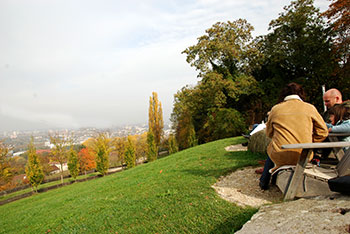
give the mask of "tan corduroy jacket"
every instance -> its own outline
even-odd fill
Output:
[[[273,170],[283,165],[296,165],[301,153],[301,149],[289,150],[281,149],[281,145],[288,144],[320,142],[328,136],[328,129],[323,119],[314,106],[301,100],[297,95],[286,96],[285,101],[274,106],[271,110],[266,127],[266,133],[272,140],[267,149],[267,152],[271,159],[275,163],[275,167]]]

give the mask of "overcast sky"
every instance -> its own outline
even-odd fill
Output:
[[[180,53],[187,47],[196,44],[197,38],[218,21],[225,22],[244,18],[255,27],[254,36],[266,34],[269,22],[277,17],[284,5],[289,5],[290,1],[286,0],[169,0],[0,0],[0,131],[54,128],[107,127],[144,123],[148,123],[148,112],[149,98],[153,91],[157,92],[163,108],[164,120],[168,122],[172,110],[174,94],[185,85],[198,82],[196,71],[185,61],[185,55]],[[315,5],[323,10],[327,9],[329,0],[316,0]]]

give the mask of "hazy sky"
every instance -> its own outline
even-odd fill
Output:
[[[185,55],[180,53],[187,47],[196,44],[197,38],[218,21],[224,22],[244,18],[255,27],[254,36],[266,34],[269,22],[277,17],[284,5],[289,5],[290,1],[286,0],[169,0],[15,0],[0,0],[0,131],[11,130],[41,129],[51,127],[67,128],[86,127],[107,127],[148,122],[148,102],[153,90],[157,92],[163,108],[164,120],[168,121],[172,110],[174,94],[185,85],[198,82],[196,71],[185,61]],[[327,9],[329,0],[316,0],[315,5],[323,10]]]

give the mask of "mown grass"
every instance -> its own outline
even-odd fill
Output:
[[[248,152],[225,152],[224,147],[228,145],[242,142],[243,138],[230,138],[199,146],[177,153],[148,164],[141,165],[123,172],[81,183],[76,183],[72,185],[53,190],[1,206],[0,207],[0,233],[7,233],[147,233],[232,233],[240,228],[257,210],[253,208],[241,208],[220,198],[211,187],[219,177],[244,166],[255,165],[262,156]]]

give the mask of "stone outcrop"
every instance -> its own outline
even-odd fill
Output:
[[[278,234],[283,233],[298,234],[303,233],[314,234],[331,234],[350,233],[350,197],[338,194],[330,197],[317,197],[306,199],[305,198],[288,202],[263,206],[259,210],[242,228],[237,234],[248,234],[261,233]]]

